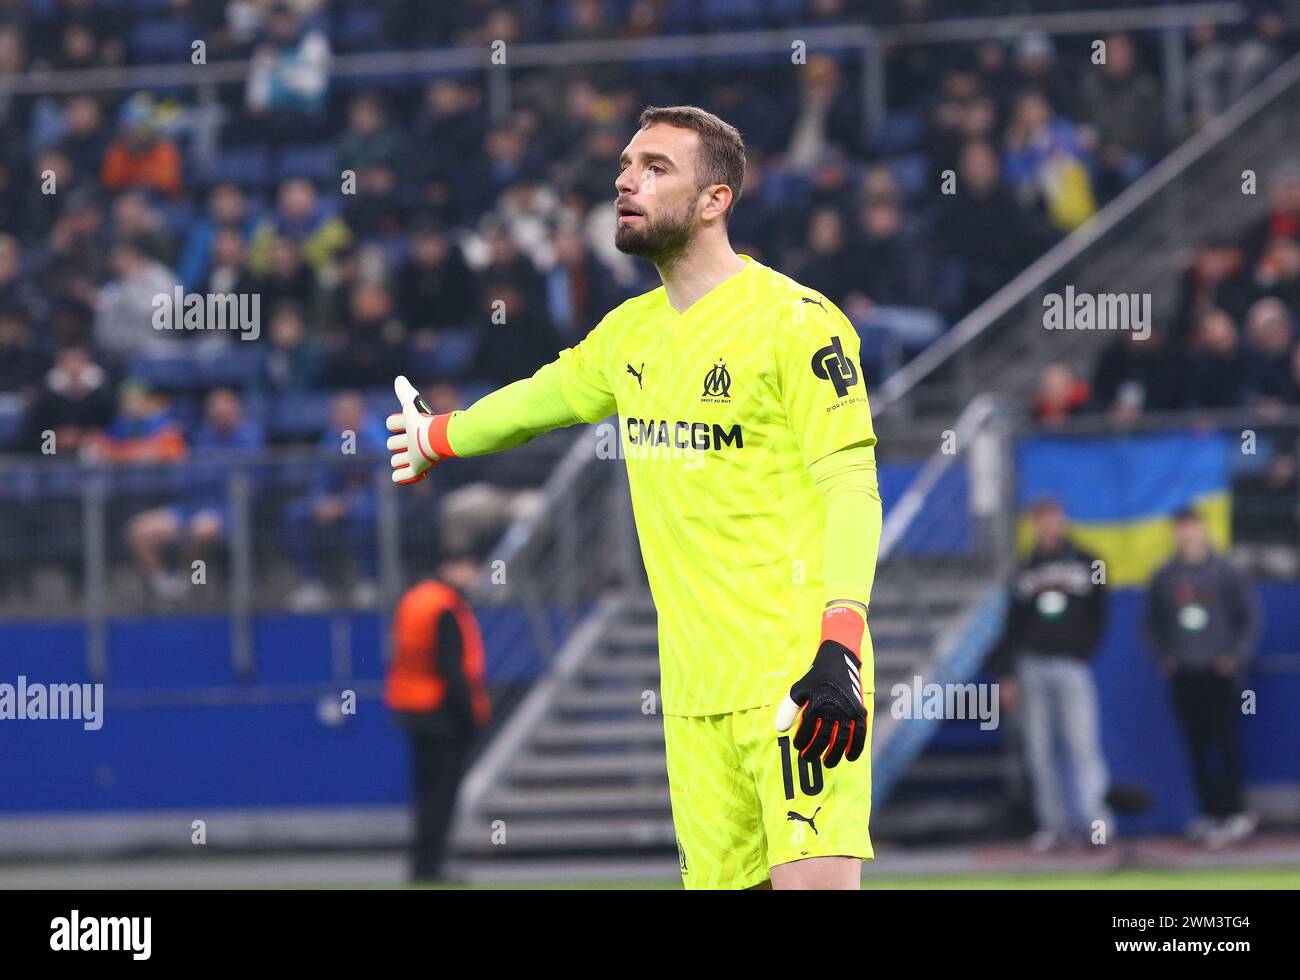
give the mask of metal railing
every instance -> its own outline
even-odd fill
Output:
[[[280,450],[273,453],[224,457],[217,453],[176,464],[107,464],[48,458],[10,457],[0,462],[0,613],[8,620],[57,617],[78,609],[87,627],[87,663],[92,676],[102,678],[108,671],[107,629],[110,618],[153,613],[225,614],[231,619],[232,661],[238,674],[246,677],[253,668],[251,624],[253,614],[292,607],[295,590],[312,580],[335,585],[331,607],[391,608],[403,579],[401,545],[418,545],[422,522],[411,521],[402,535],[390,533],[412,501],[403,501],[391,482],[385,455]],[[150,567],[154,553],[162,559],[161,570]]]
[[[551,656],[557,651],[557,634],[567,633],[605,592],[645,588],[645,574],[638,548],[624,461],[619,453],[621,444],[616,427],[608,421],[582,429],[540,492],[537,510],[512,525],[488,558],[489,569],[507,576],[507,595],[523,604],[532,623],[537,644]],[[552,624],[545,616],[548,609],[558,614],[559,622]]]
[[[210,454],[168,464],[109,464],[45,457],[0,458],[0,618],[7,622],[66,619],[73,612],[85,625],[87,668],[99,680],[110,673],[109,627],[127,617],[204,615],[223,618],[229,623],[232,664],[237,677],[250,678],[256,669],[252,622],[260,614],[302,611],[340,615],[359,610],[380,612],[382,655],[392,611],[402,590],[414,580],[433,574],[448,533],[442,510],[460,488],[440,474],[416,486],[399,488],[392,483],[386,454],[281,448],[233,456]],[[513,597],[489,578],[473,599],[483,606],[507,604]],[[498,637],[495,646],[506,652],[518,646],[518,636]],[[477,535],[500,533],[509,522],[493,527],[488,518]],[[345,636],[336,646],[345,660],[351,643]],[[577,586],[561,581],[562,589],[578,593]],[[544,657],[552,648],[538,644]]]
[[[930,431],[928,441],[931,449],[901,497],[889,504],[881,535],[873,600],[873,614],[887,615],[926,629],[953,610],[939,612],[938,605],[960,607],[974,597],[970,590],[1000,579],[1007,571],[1013,556],[1014,533],[1011,430],[1013,423],[1001,400],[989,394],[975,398],[950,427]],[[930,641],[919,628],[910,632],[925,647]],[[881,663],[877,672],[887,674]]]

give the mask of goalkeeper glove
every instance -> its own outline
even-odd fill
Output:
[[[809,671],[793,685],[778,710],[776,724],[778,732],[788,731],[802,708],[802,717],[792,743],[802,757],[810,755],[819,756],[826,768],[834,768],[842,758],[852,763],[862,754],[867,734],[867,711],[861,674],[861,643],[866,624],[859,613],[849,607],[837,606],[826,610],[823,618],[822,641]]]
[[[402,408],[402,412],[391,414],[387,420],[387,428],[394,433],[387,441],[387,447],[392,454],[393,482],[400,484],[408,484],[420,481],[439,459],[454,455],[447,440],[446,432],[450,414],[435,415],[418,392],[405,376],[395,378],[394,389]]]

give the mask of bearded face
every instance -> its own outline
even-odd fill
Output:
[[[684,251],[690,242],[696,226],[698,214],[698,198],[690,197],[675,208],[666,206],[653,214],[646,214],[636,206],[621,200],[618,204],[618,224],[615,236],[615,246],[624,253],[647,259],[657,265],[666,264]]]

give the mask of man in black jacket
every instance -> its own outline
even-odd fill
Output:
[[[1204,522],[1190,509],[1175,517],[1176,555],[1154,576],[1148,593],[1144,621],[1148,645],[1163,676],[1170,681],[1175,709],[1189,752],[1201,814],[1188,827],[1189,835],[1217,847],[1240,840],[1255,830],[1256,818],[1244,811],[1239,739],[1240,697],[1244,669],[1254,651],[1260,614],[1250,581],[1234,565],[1210,550]]]
[[[1112,815],[1104,802],[1110,778],[1100,742],[1097,697],[1089,666],[1104,630],[1106,598],[1102,563],[1067,540],[1064,514],[1057,500],[1043,498],[1030,510],[1035,542],[1031,554],[1016,571],[1011,587],[1011,604],[1005,631],[994,653],[993,669],[1016,673],[1002,679],[1000,687],[1009,708],[1022,701],[1025,749],[1033,787],[1034,807],[1039,829],[1030,842],[1035,851],[1062,847],[1074,837],[1092,837],[1099,828],[1108,837],[1113,831]]]

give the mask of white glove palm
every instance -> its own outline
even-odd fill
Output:
[[[392,478],[395,483],[404,484],[416,482],[424,477],[440,457],[434,452],[430,438],[430,429],[436,417],[414,387],[405,376],[398,376],[393,385],[402,410],[389,416],[386,427],[394,434],[387,440],[387,447],[391,453]]]

